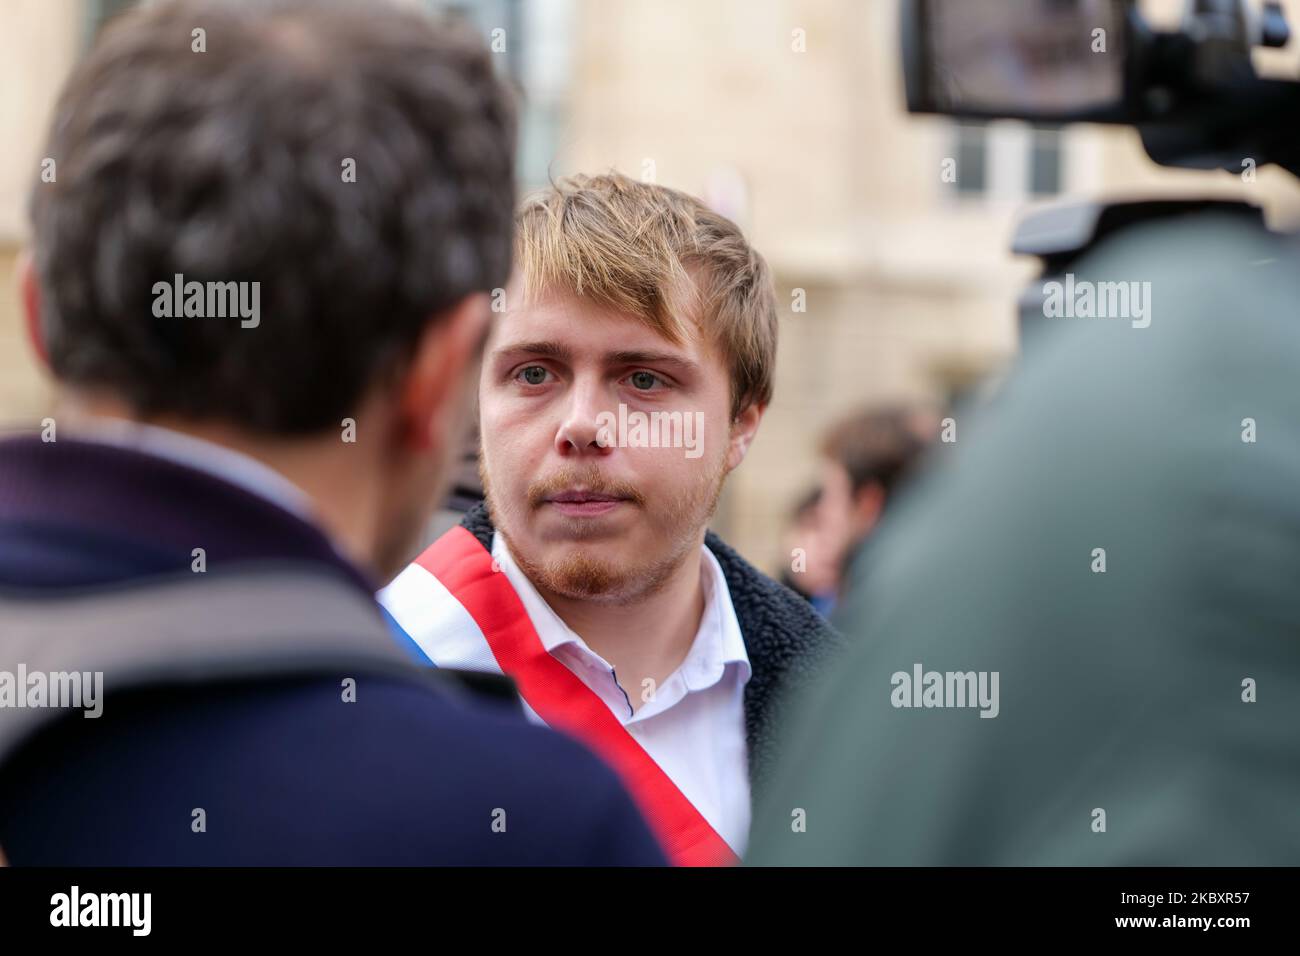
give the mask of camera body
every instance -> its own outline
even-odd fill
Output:
[[[901,38],[908,111],[977,119],[1012,119],[1049,124],[1088,122],[1135,126],[1149,158],[1163,166],[1234,171],[1272,163],[1300,177],[1300,82],[1261,78],[1250,57],[1254,48],[1287,45],[1291,32],[1279,4],[1266,1],[1256,12],[1243,0],[1187,0],[1180,30],[1162,33],[1149,28],[1135,0],[901,0]],[[1065,202],[1029,213],[1019,221],[1011,251],[1038,257],[1042,267],[1038,278],[1023,291],[1018,306],[1021,333],[1030,335],[1049,311],[1045,291],[1070,280],[1073,264],[1105,239],[1134,226],[1181,219],[1191,226],[1238,221],[1252,229],[1265,230],[1262,210],[1246,202],[1198,199]]]
[[[900,24],[907,106],[911,112],[988,119],[1017,119],[1040,123],[1096,122],[1135,126],[1151,159],[1162,165],[1241,172],[1245,160],[1260,166],[1273,163],[1300,177],[1300,82],[1259,77],[1250,56],[1255,47],[1282,47],[1289,42],[1290,30],[1280,5],[1267,1],[1257,12],[1243,0],[1187,0],[1181,29],[1170,33],[1151,29],[1132,0],[902,0]]]

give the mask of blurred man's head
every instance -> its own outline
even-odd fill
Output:
[[[370,512],[369,527],[354,549],[383,576],[408,558],[439,491],[487,325],[489,291],[508,281],[513,207],[514,110],[482,44],[470,34],[399,8],[367,0],[199,1],[150,5],[116,20],[71,77],[57,105],[45,155],[55,161],[56,177],[32,189],[33,265],[23,280],[31,330],[70,407],[168,425],[252,451],[328,496],[346,472],[366,486],[355,507]],[[346,419],[355,421],[355,444],[343,441]]]
[[[935,418],[924,410],[890,410],[856,412],[839,421],[824,436],[820,450],[822,481],[816,523],[834,566],[841,570],[853,551],[872,531],[882,516],[889,498],[937,430]]]
[[[776,342],[775,298],[767,266],[733,223],[681,192],[614,174],[564,180],[527,201],[518,216],[518,272],[506,294],[506,310],[492,330],[479,393],[484,482],[492,515],[518,563],[539,587],[567,597],[623,602],[654,592],[701,542],[727,473],[742,461],[771,395]]]

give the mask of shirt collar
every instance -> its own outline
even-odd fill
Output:
[[[201,438],[158,426],[120,419],[95,417],[90,419],[76,431],[75,437],[82,441],[96,442],[148,454],[213,475],[276,504],[308,522],[314,522],[309,495],[271,467],[242,452]]]
[[[721,566],[708,548],[702,545],[702,581],[705,591],[705,607],[691,648],[678,670],[691,691],[707,688],[720,680],[727,664],[735,663],[743,670],[743,681],[747,682],[752,672],[739,624]],[[603,660],[554,611],[514,561],[500,532],[493,532],[492,555],[520,598],[544,648],[551,654],[564,645],[573,645],[581,652],[597,660]]]
[[[205,548],[208,564],[265,561],[320,563],[332,567],[367,594],[375,590],[370,572],[342,554],[319,524],[298,516],[260,493],[254,493],[211,472],[108,441],[80,440],[69,427],[49,442],[35,432],[0,438],[0,524],[17,521],[42,543],[33,554],[24,555],[20,573],[10,573],[14,556],[0,549],[0,577],[54,587],[103,583],[190,568],[196,544]],[[88,559],[101,554],[102,547],[112,548],[114,560]]]
[[[710,685],[720,679],[727,664],[736,663],[743,671],[743,682],[747,682],[752,671],[743,637],[722,568],[708,547],[702,545],[702,564],[706,603],[701,622],[701,633],[707,628],[714,635],[713,639],[703,642],[697,633],[697,644],[702,643],[712,651],[712,655],[705,655],[705,666],[694,673],[688,672],[683,674],[691,690]]]

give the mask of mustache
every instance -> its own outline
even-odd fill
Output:
[[[531,508],[538,508],[550,497],[570,489],[579,488],[594,494],[623,498],[638,506],[644,505],[645,497],[633,484],[604,476],[597,468],[585,469],[566,469],[530,483],[527,490],[527,501]]]

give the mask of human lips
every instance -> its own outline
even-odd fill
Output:
[[[547,496],[544,500],[544,504],[551,506],[561,514],[572,517],[593,517],[603,515],[615,510],[618,506],[627,502],[627,498],[616,495],[577,489],[571,489]]]

